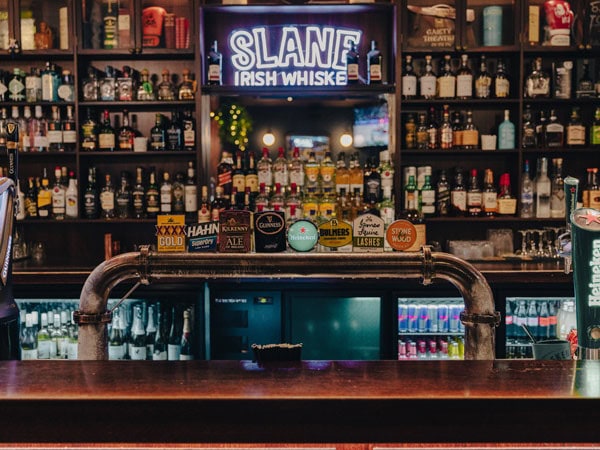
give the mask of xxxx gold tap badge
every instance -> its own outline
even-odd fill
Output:
[[[332,248],[339,248],[351,244],[353,239],[352,232],[352,226],[347,222],[333,218],[327,222],[324,223],[319,226],[319,244],[325,247]]]
[[[157,220],[156,231],[158,252],[185,252],[185,215],[158,215]]]

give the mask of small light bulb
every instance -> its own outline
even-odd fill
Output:
[[[353,142],[353,138],[351,134],[347,132],[344,132],[340,137],[340,143],[342,147],[346,148],[351,146]]]
[[[269,146],[273,145],[275,142],[275,138],[274,134],[270,131],[267,131],[263,136],[262,140],[264,145]]]

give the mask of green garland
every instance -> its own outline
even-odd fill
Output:
[[[232,104],[224,104],[215,112],[211,112],[210,115],[217,123],[219,127],[219,135],[222,142],[231,144],[235,146],[241,151],[245,151],[248,143],[248,135],[252,129],[252,118],[243,106]]]

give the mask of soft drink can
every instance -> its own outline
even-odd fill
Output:
[[[460,304],[451,304],[449,311],[449,332],[460,332],[460,314],[463,308]]]
[[[437,313],[438,331],[441,332],[449,332],[449,309],[448,304],[439,304],[437,309]]]
[[[408,304],[408,332],[417,332],[418,330],[418,313],[417,308],[419,307],[415,304],[411,303],[412,304]]]
[[[405,302],[399,302],[398,307],[398,328],[399,332],[408,332],[408,324],[409,320],[408,315],[408,304]]]
[[[428,312],[428,305],[424,304],[420,304],[418,310],[418,332],[427,332],[429,329],[429,324],[430,322]]]
[[[438,328],[437,313],[438,306],[435,304],[429,304],[428,307],[429,328],[428,331],[431,332],[438,332]]]

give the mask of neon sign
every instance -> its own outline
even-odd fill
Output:
[[[346,65],[346,55],[352,43],[359,44],[362,32],[358,30],[345,28],[293,25],[255,27],[248,29],[236,29],[229,36],[230,60],[233,67],[233,81],[235,86],[338,86],[347,84]]]

